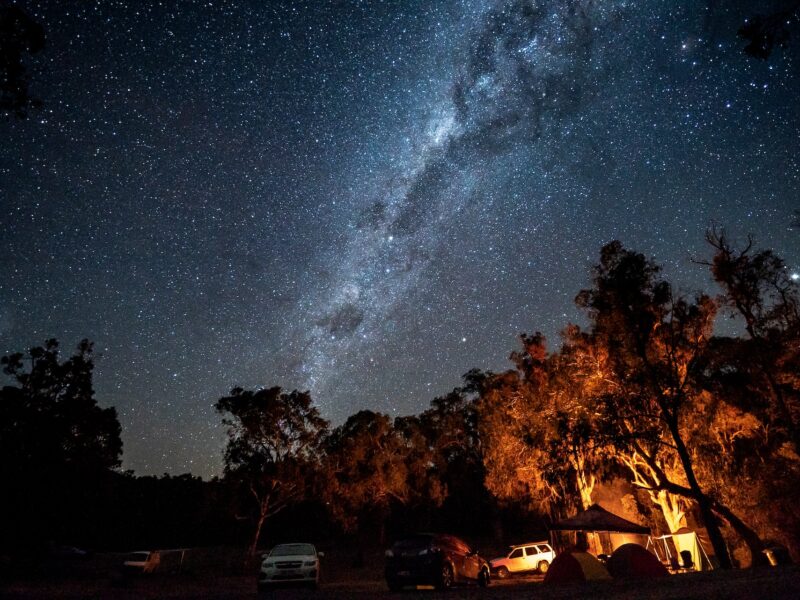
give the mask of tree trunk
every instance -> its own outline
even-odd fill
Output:
[[[767,564],[767,559],[763,552],[764,545],[758,534],[749,527],[726,507],[718,502],[714,501],[712,506],[714,511],[724,518],[736,532],[745,542],[751,554],[751,566],[755,566]]]
[[[262,510],[259,515],[257,522],[255,533],[250,547],[248,553],[248,555],[251,560],[255,557],[258,543],[263,524],[266,519],[267,510]]]
[[[697,502],[703,522],[707,530],[709,538],[721,569],[732,569],[732,564],[729,553],[720,529],[716,516],[713,512],[710,499],[701,489],[694,473],[690,455],[678,430],[677,419],[667,418],[668,424],[673,440],[690,488]]]

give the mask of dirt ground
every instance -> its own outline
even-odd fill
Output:
[[[627,600],[640,599],[665,600],[712,599],[795,600],[800,597],[800,567],[791,566],[724,572],[681,574],[662,579],[586,583],[578,585],[555,586],[543,585],[540,575],[493,582],[489,588],[465,587],[443,592],[427,589],[390,593],[382,580],[373,578],[333,580],[323,584],[318,591],[289,589],[276,591],[270,596],[276,599],[298,600],[330,598],[335,600],[368,599],[472,600],[483,599],[501,600],[522,599],[561,600],[581,598]],[[217,576],[179,574],[130,578],[102,578],[87,580],[54,579],[40,582],[19,582],[0,586],[0,598],[37,600],[54,599],[189,599],[193,598],[256,599],[255,577],[247,575]]]

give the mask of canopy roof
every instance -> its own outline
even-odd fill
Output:
[[[558,531],[601,531],[625,533],[650,534],[649,528],[634,523],[605,510],[596,503],[584,511],[570,518],[559,521],[552,525],[550,529]]]

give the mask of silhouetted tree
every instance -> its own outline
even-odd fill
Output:
[[[768,14],[755,14],[748,18],[738,31],[738,35],[747,41],[744,52],[753,57],[763,60],[768,59],[775,48],[786,48],[789,41],[792,26],[796,25],[800,11],[800,0],[787,0],[785,6],[781,9]]]
[[[80,342],[76,354],[64,361],[60,359],[57,340],[51,339],[42,346],[31,348],[27,354],[15,353],[1,358],[4,371],[14,382],[0,390],[0,477],[5,491],[0,496],[4,526],[0,527],[0,535],[28,546],[32,552],[44,540],[80,534],[80,527],[92,520],[92,501],[109,472],[119,466],[122,449],[121,430],[115,408],[100,408],[94,397],[92,382],[92,345],[87,339]]]
[[[38,53],[43,49],[45,41],[44,29],[20,8],[2,3],[0,7],[0,112],[11,114],[21,119],[26,118],[30,108],[41,106],[41,102],[30,96],[27,70],[24,57]]]
[[[224,457],[226,478],[241,485],[253,499],[257,507],[255,529],[249,551],[251,558],[255,555],[262,528],[267,519],[303,497],[309,480],[317,466],[320,443],[327,430],[328,422],[320,417],[318,409],[313,406],[309,393],[296,391],[285,393],[278,387],[247,392],[241,388],[233,388],[230,395],[222,398],[214,405],[223,418],[223,423],[228,426],[228,440]]]
[[[800,535],[800,519],[790,507],[799,496],[791,483],[800,475],[800,322],[800,287],[790,278],[784,261],[768,250],[756,251],[750,238],[743,249],[734,248],[721,230],[709,230],[707,238],[716,253],[709,264],[715,279],[723,290],[720,301],[730,314],[742,319],[746,335],[715,338],[703,366],[704,384],[715,400],[706,404],[714,418],[714,436],[702,435],[709,428],[699,430],[699,437],[705,440],[710,454],[716,457],[708,470],[717,478],[718,494],[749,517],[773,538],[790,536],[790,545],[797,546]],[[750,490],[749,494],[740,493],[743,486]]]

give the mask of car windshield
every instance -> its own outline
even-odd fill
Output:
[[[140,562],[145,561],[148,559],[150,552],[133,552],[127,556],[126,560],[131,561]]]
[[[274,547],[270,553],[270,556],[307,556],[315,554],[315,548],[310,544],[282,544]]]
[[[426,548],[431,545],[432,536],[428,535],[421,535],[415,536],[396,541],[394,545],[394,550],[409,550]]]

